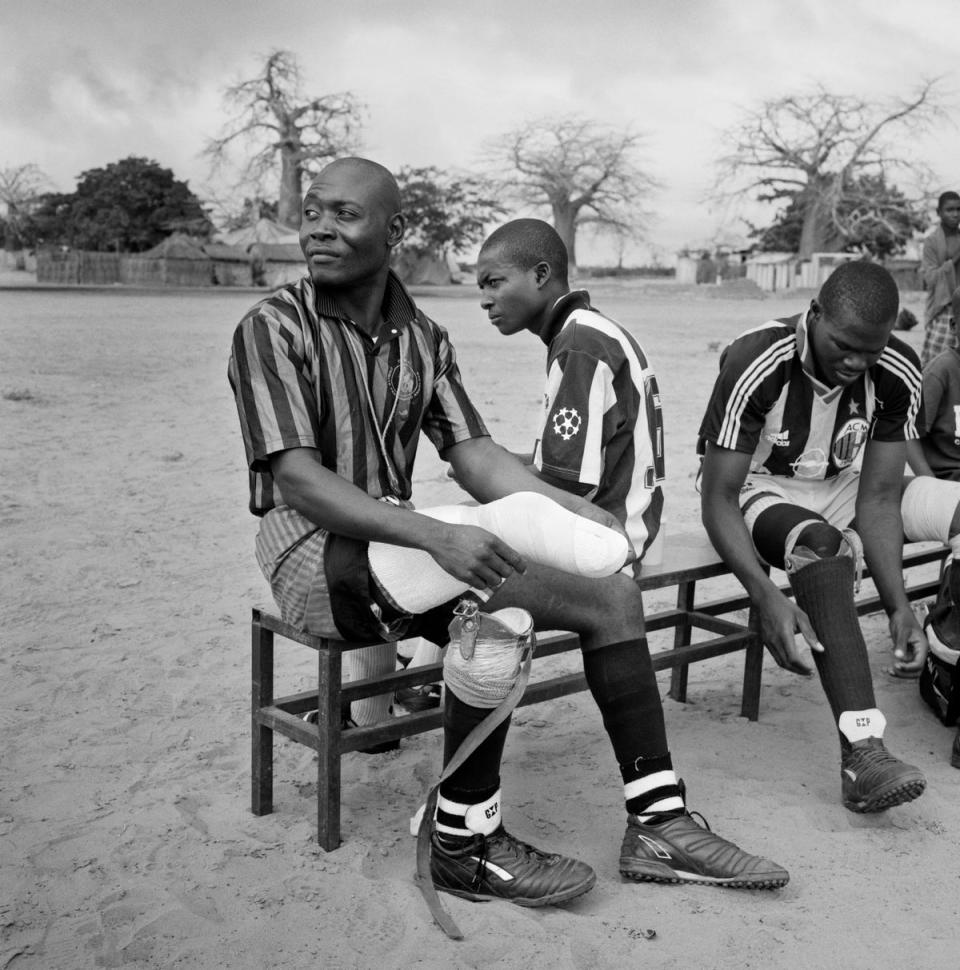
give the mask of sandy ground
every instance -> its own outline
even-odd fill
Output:
[[[249,608],[269,598],[253,560],[241,442],[224,372],[231,329],[255,295],[241,292],[163,293],[14,290],[0,289],[0,427],[6,457],[0,482],[3,732],[0,844],[0,969],[151,968],[579,968],[957,967],[960,775],[947,761],[952,735],[921,706],[915,684],[886,677],[889,646],[882,617],[864,621],[891,747],[923,766],[931,783],[923,799],[875,817],[853,816],[840,806],[837,746],[820,686],[767,665],[760,722],[738,718],[740,663],[727,657],[693,668],[687,705],[664,700],[673,753],[692,802],[721,833],[788,866],[793,878],[784,890],[765,893],[626,884],[615,869],[624,819],[614,759],[587,694],[525,709],[516,716],[503,767],[508,826],[537,844],[578,855],[598,870],[596,889],[571,906],[538,910],[447,900],[467,939],[449,943],[432,923],[412,879],[414,848],[407,821],[439,767],[440,736],[407,739],[398,753],[344,757],[343,846],[327,855],[315,843],[315,760],[306,748],[278,741],[275,815],[257,819],[249,813]],[[762,300],[715,299],[666,285],[595,288],[596,303],[639,333],[661,376],[667,420],[670,531],[695,526],[693,438],[722,344],[743,328],[802,307],[809,294]],[[468,385],[497,437],[510,448],[530,445],[540,398],[541,348],[526,334],[508,343],[483,323],[470,292],[427,296],[422,305],[452,330]],[[415,496],[421,505],[458,497],[426,443]],[[292,650],[282,690],[308,685],[312,663]]]

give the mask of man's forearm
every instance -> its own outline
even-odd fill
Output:
[[[275,478],[284,502],[318,526],[332,533],[362,540],[376,540],[409,547],[426,548],[431,540],[431,534],[443,526],[428,517],[376,500],[350,482],[324,467],[307,452],[285,453],[273,462]]]
[[[927,460],[920,440],[914,439],[906,443],[906,449],[907,461],[914,474],[918,476],[927,476],[934,477],[934,473],[931,468]]]
[[[857,527],[864,549],[864,557],[882,602],[888,614],[910,606],[903,582],[903,526],[898,503],[862,501],[857,506]]]
[[[445,457],[453,465],[457,480],[473,498],[484,504],[520,491],[528,491],[546,495],[568,510],[576,512],[589,502],[570,492],[552,485],[535,474],[535,470],[525,465],[515,456],[488,438],[483,438],[462,442],[448,451]]]

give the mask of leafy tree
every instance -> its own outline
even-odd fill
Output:
[[[140,252],[151,248],[172,232],[181,231],[200,236],[208,235],[212,228],[201,203],[185,182],[175,178],[173,172],[146,158],[132,156],[100,168],[87,170],[80,175],[75,193],[69,194],[50,194],[43,198],[34,217],[35,232],[47,243],[60,243],[86,250]]]
[[[6,207],[2,225],[4,247],[8,252],[30,244],[29,235],[29,227],[31,214],[36,207],[42,195],[51,185],[50,180],[35,163],[30,163],[0,169],[0,202]]]
[[[936,81],[927,81],[910,97],[882,104],[837,94],[818,86],[810,93],[767,100],[748,112],[726,135],[727,151],[718,162],[717,194],[724,196],[754,196],[761,201],[796,201],[803,218],[797,250],[802,259],[817,251],[838,251],[853,241],[862,230],[860,223],[869,211],[872,224],[889,223],[898,204],[906,221],[912,219],[917,204],[900,194],[898,201],[888,194],[882,207],[875,207],[870,185],[886,187],[895,169],[908,167],[922,176],[927,167],[908,158],[901,147],[910,141],[904,135],[924,130],[944,113],[935,90]]]
[[[925,207],[908,198],[895,186],[888,186],[882,176],[863,175],[848,187],[838,207],[838,218],[847,231],[841,245],[843,250],[867,253],[878,259],[884,259],[901,251],[912,236],[927,225]],[[807,205],[807,196],[798,192],[789,198],[789,202],[770,226],[763,228],[751,227],[751,236],[757,239],[759,248],[764,251],[799,252]]]
[[[289,51],[275,50],[267,58],[260,74],[226,88],[224,99],[232,115],[218,138],[210,140],[204,151],[216,170],[226,161],[235,145],[251,154],[242,166],[242,180],[260,190],[275,172],[278,156],[280,165],[279,196],[279,221],[292,227],[298,226],[304,178],[326,161],[355,150],[357,133],[361,125],[361,105],[350,92],[320,96],[304,95],[299,66],[295,55]]]
[[[396,175],[400,187],[403,210],[407,218],[407,230],[401,247],[417,254],[433,253],[443,255],[460,252],[472,244],[480,242],[490,221],[506,212],[505,208],[491,196],[491,189],[482,179],[471,176],[445,173],[432,166],[418,168],[403,166]]]
[[[585,226],[613,233],[621,240],[626,236],[638,237],[647,218],[640,205],[656,186],[656,181],[639,167],[636,156],[642,138],[640,134],[603,125],[590,120],[569,117],[532,121],[500,137],[489,148],[488,157],[501,174],[501,182],[505,189],[522,203],[537,207],[549,207],[554,226],[567,247],[571,265],[576,266],[576,237],[578,229]]]

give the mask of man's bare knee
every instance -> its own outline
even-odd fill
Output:
[[[599,636],[608,643],[643,635],[645,629],[642,596],[640,591],[632,579],[624,574],[617,574],[600,584],[599,596],[594,597],[590,605],[590,631],[594,636]]]

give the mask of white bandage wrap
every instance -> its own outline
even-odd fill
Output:
[[[396,668],[396,643],[384,643],[345,652],[343,659],[344,681],[349,682],[376,677],[393,672]],[[351,717],[358,726],[375,724],[388,718],[393,697],[392,692],[354,700],[351,705]]]
[[[761,491],[759,495],[751,500],[749,506],[742,512],[747,529],[752,533],[755,524],[761,513],[768,509],[787,502],[786,498],[782,494]]]
[[[874,708],[860,711],[843,711],[838,720],[838,728],[850,743],[854,743],[870,737],[882,738],[886,725],[886,719],[880,710]]]
[[[544,495],[521,491],[483,506],[456,505],[420,510],[421,514],[455,525],[470,525],[483,528],[497,536],[530,561],[580,575],[596,578],[613,574],[623,566],[629,554],[629,542],[623,534],[567,510]],[[446,602],[469,589],[468,585],[445,572],[426,551],[371,541],[368,553],[370,570],[381,587],[402,610],[416,614]]]
[[[532,630],[532,619],[527,611],[517,608],[507,608],[491,614],[477,614],[479,625],[472,656],[466,660],[455,636],[446,649],[444,660],[444,680],[447,688],[465,704],[482,709],[497,707],[517,681],[523,656],[523,645]]]
[[[913,478],[906,488],[901,499],[901,512],[905,536],[908,541],[937,541],[947,544],[950,540],[950,526],[960,501],[960,482],[940,480],[927,476]]]

